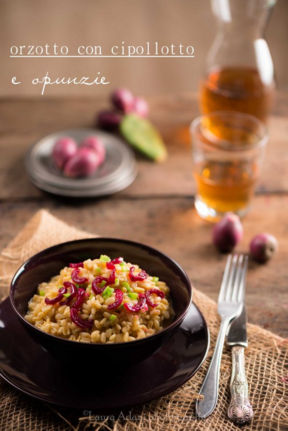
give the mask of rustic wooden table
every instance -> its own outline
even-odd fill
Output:
[[[193,194],[195,190],[192,176],[189,138],[186,125],[198,114],[197,101],[191,94],[151,100],[151,118],[161,131],[168,146],[169,156],[168,161],[158,166],[138,156],[139,174],[134,184],[124,191],[110,197],[85,201],[57,198],[40,191],[31,184],[25,172],[23,159],[28,147],[41,137],[57,130],[76,127],[92,126],[96,111],[107,106],[107,101],[103,99],[81,99],[77,98],[54,99],[45,97],[32,99],[1,99],[0,104],[0,146],[1,150],[0,167],[1,231],[0,243],[1,249],[6,245],[37,210],[44,207],[63,220],[80,228],[107,236],[127,238],[144,242],[160,249],[178,261],[185,269],[196,287],[216,299],[225,263],[226,257],[217,253],[211,242],[211,225],[201,220],[193,208]],[[288,155],[287,147],[288,123],[287,96],[279,96],[274,113],[269,125],[271,135],[261,179],[251,211],[244,220],[245,237],[239,249],[246,250],[250,237],[265,230],[279,238],[280,248],[276,256],[267,265],[251,265],[248,275],[247,294],[248,317],[250,322],[259,324],[283,336],[288,336],[287,316],[288,312]]]

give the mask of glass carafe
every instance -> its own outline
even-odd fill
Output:
[[[218,21],[218,32],[207,57],[206,71],[201,83],[200,98],[201,111],[205,114],[217,111],[232,110],[250,114],[266,122],[272,106],[274,89],[274,80],[273,63],[267,42],[263,38],[264,29],[270,12],[276,0],[211,0],[212,10]]]

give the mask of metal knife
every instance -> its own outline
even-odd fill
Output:
[[[244,305],[241,313],[238,318],[235,319],[230,326],[227,338],[227,345],[231,346],[232,356],[232,371],[230,385],[231,400],[228,410],[228,417],[234,422],[238,424],[244,424],[250,422],[253,416],[253,410],[249,401],[248,390],[248,385],[245,372],[245,360],[244,353],[245,349],[248,345],[246,327],[246,310]]]

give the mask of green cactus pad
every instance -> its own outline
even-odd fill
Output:
[[[158,162],[163,161],[167,155],[167,151],[164,143],[160,135],[156,129],[148,120],[138,116],[134,114],[125,115],[120,125],[120,131],[122,135],[129,144],[144,154],[151,159]]]

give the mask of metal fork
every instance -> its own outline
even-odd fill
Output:
[[[206,418],[213,412],[217,404],[221,359],[225,337],[231,323],[241,312],[244,302],[244,282],[246,270],[245,256],[242,254],[229,255],[226,265],[222,281],[218,299],[218,313],[221,318],[221,323],[213,356],[208,370],[199,394],[205,397],[196,401],[196,413],[199,418]]]

